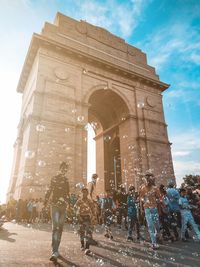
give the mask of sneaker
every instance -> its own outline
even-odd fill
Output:
[[[58,259],[59,254],[60,253],[56,252],[52,254],[50,258],[50,261],[57,262],[57,257]]]
[[[109,235],[107,234],[105,234],[104,237],[109,238]]]
[[[130,236],[128,236],[127,239],[127,241],[133,241],[133,238]]]
[[[91,253],[90,249],[86,249],[85,251],[85,255],[89,255]]]
[[[111,234],[110,239],[113,240],[113,236]]]
[[[159,249],[159,245],[157,244],[152,244],[152,249],[155,250]]]

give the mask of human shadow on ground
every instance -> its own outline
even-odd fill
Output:
[[[64,263],[68,264],[67,265],[68,266],[79,267],[81,267],[79,265],[75,264],[75,263],[70,261],[61,255],[57,258],[59,259]],[[65,265],[63,265],[63,264],[59,262],[57,263],[62,265],[57,265],[61,267],[62,266],[67,266]]]
[[[3,228],[1,228],[0,233],[0,240],[4,240],[10,242],[15,242],[16,240],[15,239],[10,237],[12,235],[17,235],[17,233],[10,233],[7,229]]]
[[[110,258],[104,255],[100,254],[96,252],[92,252],[94,253],[87,255],[96,261],[98,266],[99,265],[102,265],[100,264],[104,265],[105,263],[105,267],[107,262],[109,264],[110,264],[116,267],[127,267],[127,266],[121,263]],[[102,260],[103,262],[101,263],[100,261]],[[99,261],[99,264],[98,263]]]
[[[156,264],[162,264],[167,263],[167,266],[177,266],[177,264],[180,264],[180,266],[184,264],[189,262],[193,264],[192,266],[198,266],[196,265],[198,262],[198,258],[192,257],[191,256],[191,251],[188,253],[180,250],[178,254],[176,250],[175,249],[174,254],[171,249],[167,250],[166,247],[161,246],[159,250],[158,251],[154,251],[150,248],[143,246],[137,247],[133,247],[125,245],[120,244],[120,246],[116,246],[115,244],[111,245],[111,242],[102,242],[97,246],[101,249],[110,250],[108,251],[113,252],[116,256],[116,253],[124,255],[128,257],[134,258],[137,260],[141,260],[150,262]]]

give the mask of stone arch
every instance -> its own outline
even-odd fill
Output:
[[[95,91],[103,89],[104,90],[110,90],[114,92],[121,97],[122,100],[123,98],[124,104],[125,102],[128,108],[130,114],[132,110],[132,108],[131,104],[129,100],[123,92],[122,92],[114,86],[113,85],[110,89],[107,85],[107,83],[101,83],[103,84],[99,84],[92,87],[88,89],[88,90],[83,97],[83,101],[86,103],[90,102],[89,101],[90,97]]]
[[[115,91],[111,89],[103,89],[101,84],[100,86],[95,86],[86,99],[87,99],[89,105],[88,112],[88,123],[95,122],[100,126],[95,129],[96,153],[96,164],[97,172],[102,179],[99,185],[99,193],[106,191],[104,190],[116,189],[121,184],[123,180],[122,175],[121,157],[121,153],[120,153],[123,141],[124,141],[121,133],[125,128],[128,129],[130,128],[130,122],[128,116],[130,112],[129,108],[123,98]]]

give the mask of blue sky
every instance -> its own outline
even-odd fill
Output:
[[[143,50],[147,55],[149,65],[154,66],[161,80],[172,85],[163,95],[165,117],[168,128],[169,140],[173,143],[172,150],[175,172],[179,185],[184,174],[200,174],[200,101],[200,0],[106,0],[102,1],[70,0],[0,0],[0,32],[1,36],[0,51],[0,70],[1,84],[0,113],[1,126],[0,141],[0,201],[5,202],[5,195],[10,177],[13,154],[12,146],[15,140],[17,132],[17,126],[20,115],[21,95],[16,92],[17,84],[31,38],[33,32],[40,33],[45,21],[53,22],[57,11],[79,20],[81,19],[91,23],[105,28],[114,34],[123,38],[130,44]]]

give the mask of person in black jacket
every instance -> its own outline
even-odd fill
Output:
[[[60,166],[58,174],[56,176],[52,177],[49,189],[46,193],[44,202],[44,206],[46,206],[48,201],[51,195],[51,204],[52,226],[52,255],[50,258],[51,262],[52,261],[56,262],[59,255],[58,251],[61,239],[64,224],[66,215],[66,208],[67,204],[69,201],[69,183],[66,174],[68,170],[69,166],[66,162],[62,162]]]

